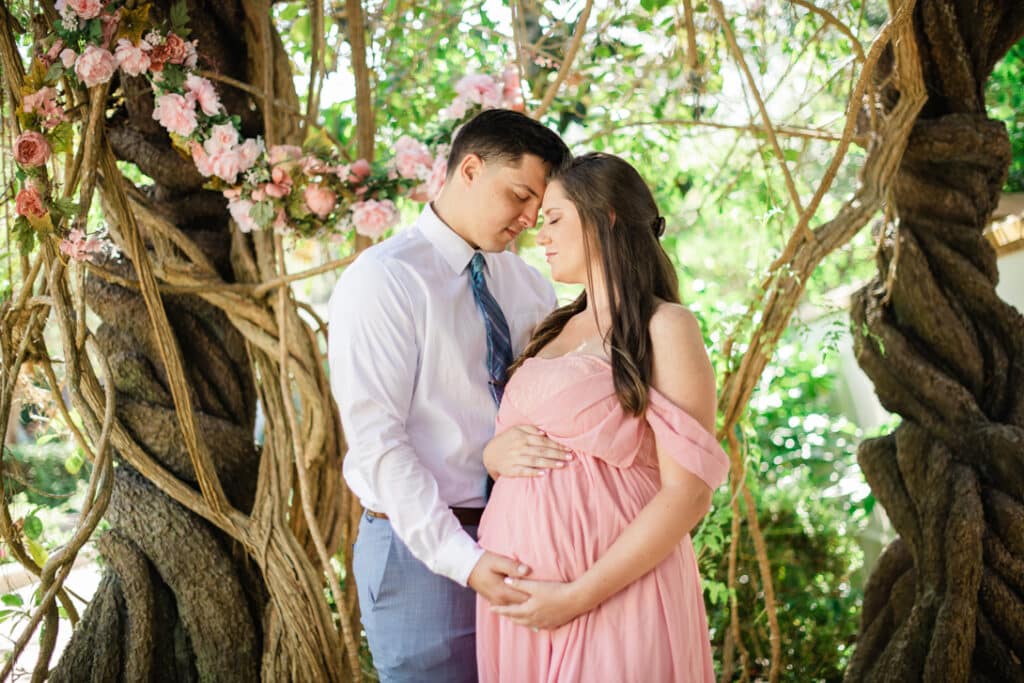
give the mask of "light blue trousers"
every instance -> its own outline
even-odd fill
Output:
[[[475,592],[431,571],[411,554],[406,546],[393,532],[390,521],[363,513],[354,547],[353,566],[362,620],[375,666],[383,683],[477,683],[477,670],[475,644]],[[476,539],[477,527],[465,527],[467,532]]]

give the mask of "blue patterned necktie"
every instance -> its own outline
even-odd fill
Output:
[[[487,365],[490,379],[489,388],[496,405],[500,403],[503,392],[507,369],[513,360],[513,355],[509,327],[499,305],[489,291],[484,276],[484,255],[478,251],[473,256],[470,262],[470,282],[474,298],[485,324],[487,348]]]

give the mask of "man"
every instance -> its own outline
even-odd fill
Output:
[[[447,683],[476,680],[474,590],[496,605],[522,602],[526,596],[504,584],[505,577],[530,571],[513,560],[485,552],[475,541],[487,481],[481,453],[492,434],[506,366],[523,349],[535,325],[555,307],[552,285],[514,254],[504,250],[522,230],[535,226],[548,175],[568,162],[569,151],[557,135],[519,112],[490,109],[465,124],[452,143],[447,179],[438,199],[424,209],[415,225],[365,251],[342,275],[331,298],[329,356],[332,391],[339,406],[349,448],[343,467],[345,480],[366,508],[354,549],[353,564],[363,623],[375,664],[383,682]]]

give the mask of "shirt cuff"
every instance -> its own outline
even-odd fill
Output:
[[[436,555],[436,563],[435,572],[444,575],[463,586],[467,586],[469,577],[485,550],[476,543],[468,533],[460,529],[458,533],[452,535],[441,547]]]

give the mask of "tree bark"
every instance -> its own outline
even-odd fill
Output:
[[[258,681],[264,666],[264,639],[269,597],[266,582],[243,547],[162,492],[124,461],[119,459],[112,499],[106,515],[111,528],[98,543],[106,564],[100,586],[51,678],[55,681]],[[260,458],[254,439],[257,391],[247,342],[222,311],[195,296],[163,296],[163,302],[183,360],[200,438],[213,456],[217,473],[232,506],[245,514],[253,510]],[[114,371],[118,419],[150,456],[184,481],[196,485],[194,469],[183,444],[165,370],[140,293],[90,276],[85,288],[87,306],[102,320],[95,334]],[[117,157],[135,164],[155,182],[142,190],[149,209],[171,223],[198,248],[225,282],[233,282],[232,239],[224,198],[202,187],[204,181],[190,161],[174,151],[166,133],[152,120],[153,95],[143,79],[127,79],[121,83],[125,96],[121,107],[107,122],[105,134]],[[191,37],[198,39],[202,67],[245,81],[250,78],[249,48],[239,27],[244,17],[239,2],[189,1]],[[262,133],[262,120],[249,95],[218,83],[225,108],[240,115],[245,136]],[[134,266],[128,261],[106,266],[128,280],[135,280]],[[164,238],[143,233],[148,246],[157,251],[169,248]],[[170,0],[155,2],[154,13],[167,17]],[[116,235],[120,227],[112,223],[109,230]]]
[[[894,433],[862,443],[857,457],[874,493],[887,511],[900,537],[885,550],[867,584],[858,645],[846,672],[846,681],[957,681],[1024,680],[1024,436],[1024,317],[995,294],[998,277],[995,252],[982,233],[998,199],[1011,158],[1006,126],[985,116],[984,85],[995,64],[1024,32],[1024,8],[1015,0],[919,0],[915,12],[915,28],[929,99],[917,120],[890,197],[896,220],[879,228],[878,275],[853,298],[852,317],[856,354],[884,406],[904,418]]]

